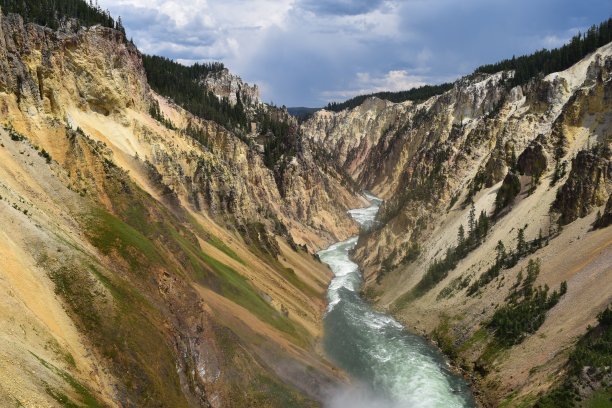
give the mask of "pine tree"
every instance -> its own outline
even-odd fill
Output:
[[[517,240],[517,248],[516,250],[519,257],[523,255],[525,251],[526,247],[526,243],[524,233],[524,229],[520,228],[518,231]]]
[[[537,242],[538,247],[540,248],[542,247],[543,237],[542,230],[540,227],[539,232]]]
[[[470,210],[468,219],[469,235],[471,238],[474,233],[476,225],[475,212],[475,208],[474,204],[472,204]]]
[[[477,224],[478,238],[479,241],[486,237],[487,234],[489,229],[489,221],[488,216],[487,216],[485,211],[481,211]]]
[[[504,261],[506,257],[506,252],[505,247],[502,241],[500,240],[499,240],[495,248],[497,252],[496,259],[496,263],[501,265]]]
[[[464,247],[465,243],[465,231],[463,225],[461,224],[458,231],[458,249],[462,249]]]
[[[119,16],[116,23],[116,30],[120,31],[121,33],[125,34],[125,29],[122,22],[121,16]]]

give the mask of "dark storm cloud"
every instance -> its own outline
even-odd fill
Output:
[[[114,15],[121,15],[128,33],[142,50],[189,62],[198,61],[221,60],[232,70],[248,81],[261,85],[264,100],[291,106],[303,105],[320,106],[331,100],[340,100],[359,93],[388,89],[397,90],[426,83],[437,83],[470,73],[477,66],[544,48],[559,46],[579,30],[583,30],[612,16],[612,3],[608,0],[463,0],[372,0],[337,1],[295,0],[196,0],[188,2],[173,0],[101,0],[103,7],[108,7]]]

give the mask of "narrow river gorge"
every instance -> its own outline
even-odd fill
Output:
[[[349,252],[356,244],[358,237],[353,237],[345,241],[339,242],[319,252],[320,259],[330,267],[335,275],[327,291],[328,307],[324,322],[324,347],[329,357],[350,376],[355,384],[353,388],[342,391],[332,397],[331,406],[414,408],[423,407],[474,407],[475,403],[467,383],[451,371],[443,355],[423,338],[405,330],[401,324],[391,317],[376,311],[359,296],[362,276],[357,264],[350,260]],[[373,222],[382,201],[367,193],[366,198],[372,203],[370,207],[350,211],[351,216],[364,227]]]

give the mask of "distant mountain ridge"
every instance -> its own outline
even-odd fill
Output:
[[[305,120],[307,119],[313,114],[317,111],[321,109],[321,108],[296,107],[288,107],[287,109],[288,113],[294,116],[300,120]]]

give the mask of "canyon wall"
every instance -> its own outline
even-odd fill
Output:
[[[422,102],[389,103],[372,97],[355,109],[340,112],[318,111],[304,126],[305,136],[331,150],[331,155],[360,185],[385,199],[375,226],[361,236],[354,256],[365,272],[364,294],[380,308],[391,312],[411,329],[432,337],[479,383],[484,403],[495,406],[504,402],[512,406],[537,399],[538,395],[559,383],[571,347],[612,300],[612,229],[605,228],[612,186],[611,160],[612,126],[612,46],[608,44],[567,70],[534,79],[522,86],[511,86],[512,72],[472,75],[458,80],[451,90]],[[536,280],[529,285],[560,293],[560,284],[566,285],[566,293],[546,313],[544,322],[509,346],[499,346],[499,331],[491,323],[496,311],[517,302],[515,292],[531,261]]]
[[[331,272],[316,260],[312,252],[358,231],[346,210],[364,203],[333,162],[317,154],[306,140],[283,169],[267,169],[259,151],[219,124],[197,118],[150,89],[139,51],[120,32],[98,26],[83,29],[69,20],[57,31],[24,22],[20,16],[8,15],[0,20],[0,212],[1,223],[0,264],[2,335],[0,350],[0,405],[49,406],[60,403],[93,406],[314,406],[341,377],[321,355],[319,344],[325,291]],[[150,107],[157,104],[171,127],[150,116]],[[197,141],[190,133],[195,131],[206,140]]]

